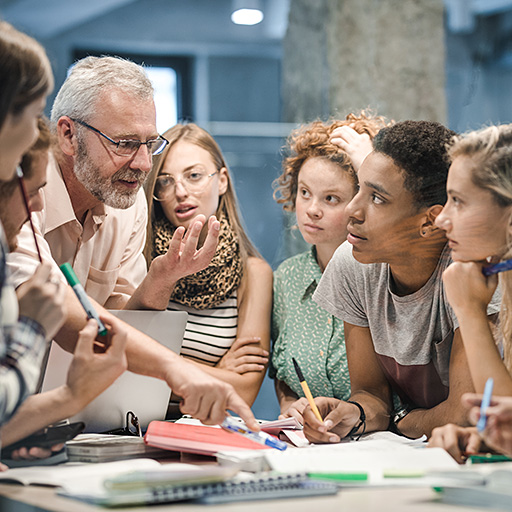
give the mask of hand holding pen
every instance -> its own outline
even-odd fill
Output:
[[[309,387],[295,358],[292,358],[293,364],[299,380],[301,386],[307,399],[309,404],[315,415],[320,422],[324,422],[321,416],[317,406],[311,393]]]
[[[509,259],[498,263],[487,265],[482,268],[482,273],[486,276],[488,276],[502,272],[512,270],[512,259]]]
[[[491,401],[494,382],[493,378],[488,378],[485,386],[480,408],[480,416],[476,425],[478,433],[482,433],[485,429],[487,424],[487,409],[490,405]]]

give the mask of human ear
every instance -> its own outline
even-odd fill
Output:
[[[229,182],[227,169],[224,167],[219,170],[219,196],[221,196],[226,193],[228,185],[228,181]]]
[[[62,116],[57,123],[57,137],[59,146],[62,151],[65,155],[72,156],[76,155],[76,149],[74,143],[76,132],[75,126],[73,121],[67,116]]]
[[[420,228],[420,235],[423,237],[428,237],[440,229],[435,222],[436,219],[443,209],[443,205],[434,205],[429,207],[424,216],[421,223]]]

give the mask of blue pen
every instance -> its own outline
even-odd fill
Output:
[[[482,268],[482,271],[485,276],[488,276],[502,272],[512,270],[512,258],[507,260],[494,264],[489,265]]]
[[[261,444],[283,451],[287,448],[287,443],[284,442],[264,432],[258,432],[250,430],[244,423],[238,421],[230,416],[226,416],[226,417],[221,425],[221,427],[228,431],[238,433]]]
[[[481,402],[480,411],[480,417],[478,421],[476,426],[478,432],[483,432],[486,426],[487,422],[487,416],[486,411],[490,404],[492,395],[494,381],[492,377],[487,379],[485,387],[483,397]]]

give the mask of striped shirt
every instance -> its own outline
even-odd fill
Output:
[[[219,305],[210,309],[198,310],[170,301],[166,310],[177,311],[184,311],[189,314],[181,351],[181,355],[210,366],[215,366],[229,349],[237,338],[238,312],[237,294],[236,289],[227,300]]]

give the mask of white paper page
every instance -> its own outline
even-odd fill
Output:
[[[281,452],[274,450],[265,451],[265,457],[272,469],[283,473],[298,472],[318,472],[347,473],[362,472],[368,474],[370,481],[380,480],[385,472],[417,472],[449,470],[458,470],[458,465],[447,452],[439,448],[417,448],[393,441],[381,440],[370,440],[363,442],[344,443],[329,445],[316,445],[298,449],[291,449]]]

